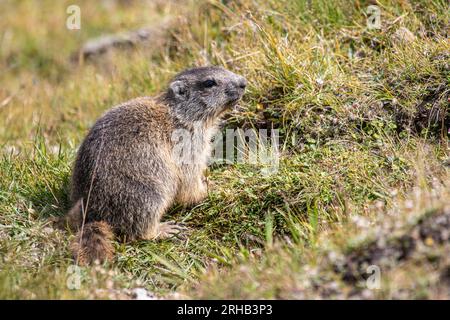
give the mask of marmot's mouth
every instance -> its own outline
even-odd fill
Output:
[[[228,108],[232,108],[237,105],[241,98],[242,97],[238,97],[238,98],[233,99],[228,102],[225,107],[225,108],[230,109]]]
[[[238,103],[240,100],[240,98],[235,99],[231,100],[225,105],[225,106],[216,113],[216,116],[220,116],[224,115],[227,111],[234,110],[234,109],[238,104]]]

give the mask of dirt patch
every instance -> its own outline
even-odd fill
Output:
[[[345,282],[353,284],[362,280],[366,280],[369,275],[366,269],[373,264],[384,270],[390,269],[398,265],[399,263],[409,259],[414,256],[420,255],[427,261],[427,250],[423,249],[444,245],[450,242],[450,207],[447,207],[437,212],[430,212],[417,222],[415,226],[407,228],[403,233],[393,236],[396,230],[386,230],[379,233],[374,240],[351,251],[344,255],[344,259],[340,262],[334,263],[334,270],[338,273],[342,274],[342,278]],[[443,278],[448,278],[449,272],[448,268],[442,272]],[[433,255],[435,261],[446,257]]]

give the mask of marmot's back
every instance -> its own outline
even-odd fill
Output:
[[[153,98],[138,98],[113,108],[103,115],[95,124],[80,147],[76,161],[72,181],[72,201],[76,202],[82,198],[86,202],[87,208],[86,222],[103,220],[109,223],[116,232],[134,235],[144,231],[138,227],[147,225],[145,220],[152,218],[146,216],[146,212],[150,212],[152,208],[147,208],[153,202],[167,193],[171,194],[176,192],[177,175],[170,162],[170,136],[173,125],[166,106],[157,103]],[[135,223],[141,219],[143,223]]]

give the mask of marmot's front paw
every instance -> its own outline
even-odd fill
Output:
[[[169,221],[165,222],[162,222],[159,226],[158,233],[156,237],[158,239],[166,239],[170,238],[175,237],[183,238],[183,232],[187,230],[187,227],[183,225],[177,224],[173,221]]]
[[[202,180],[203,183],[205,187],[206,193],[205,197],[207,197],[208,194],[210,181],[208,177],[206,176],[204,176]]]

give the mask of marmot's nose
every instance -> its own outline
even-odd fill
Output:
[[[245,89],[247,85],[247,80],[245,79],[246,78],[240,77],[238,81],[238,87],[242,89]]]

